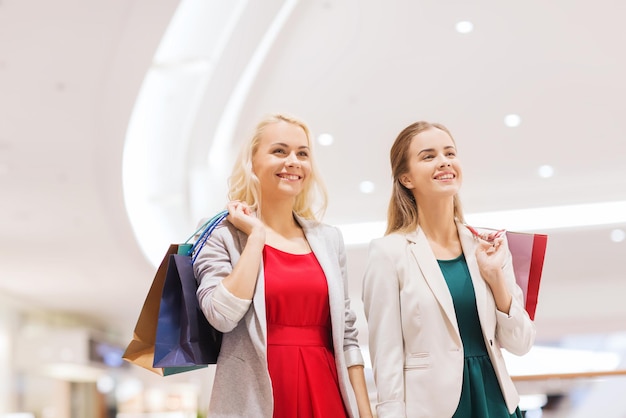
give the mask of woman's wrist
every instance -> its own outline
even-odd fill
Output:
[[[255,240],[259,241],[264,242],[266,237],[265,227],[261,225],[257,226],[254,226],[250,232],[248,236],[248,240]]]

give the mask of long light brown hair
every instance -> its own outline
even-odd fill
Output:
[[[279,113],[269,115],[258,123],[250,140],[242,148],[229,179],[229,199],[243,201],[254,210],[261,210],[262,199],[259,179],[253,171],[252,161],[258,149],[261,138],[266,127],[275,123],[284,122],[299,126],[305,132],[310,154],[311,172],[302,191],[296,198],[293,210],[297,215],[307,219],[321,219],[326,209],[328,201],[326,188],[320,176],[313,157],[311,134],[307,125],[302,121],[294,117]]]
[[[423,121],[419,121],[410,125],[400,132],[390,150],[390,159],[393,181],[392,192],[388,209],[386,235],[395,232],[410,232],[416,230],[418,225],[418,211],[417,204],[412,192],[401,183],[400,178],[409,171],[409,151],[413,138],[420,133],[432,128],[437,128],[447,133],[454,140],[451,134],[447,128],[441,124]],[[457,193],[453,199],[455,218],[462,222],[464,222],[460,199]]]

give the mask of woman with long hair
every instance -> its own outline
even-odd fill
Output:
[[[309,129],[302,121],[280,114],[270,116],[259,123],[250,141],[244,146],[231,176],[227,220],[214,231],[194,262],[194,271],[199,282],[198,295],[201,308],[210,323],[224,333],[209,408],[209,417],[310,418],[372,417],[363,370],[363,360],[357,339],[356,318],[350,307],[344,244],[340,231],[317,220],[315,215],[326,208],[326,192],[314,163]]]
[[[501,347],[519,356],[527,353],[535,341],[535,327],[524,307],[522,291],[516,283],[512,265],[512,258],[504,236],[484,234],[474,235],[465,224],[458,194],[462,181],[462,169],[455,141],[444,125],[422,121],[411,124],[398,135],[390,151],[393,186],[388,212],[386,236],[371,241],[363,286],[363,299],[369,330],[369,345],[378,397],[377,417],[444,418],[498,418],[521,417],[518,395],[504,363]]]

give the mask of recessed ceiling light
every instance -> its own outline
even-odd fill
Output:
[[[519,115],[515,114],[509,114],[505,116],[504,120],[504,124],[508,127],[515,127],[519,126],[521,122],[521,118]]]
[[[334,139],[332,135],[327,133],[323,133],[319,135],[317,139],[319,144],[323,146],[327,146],[331,145],[334,141]]]
[[[468,21],[458,21],[456,25],[456,30],[458,33],[465,34],[472,32],[474,27],[472,22]]]
[[[553,176],[554,174],[554,168],[550,165],[543,165],[539,167],[538,172],[539,176],[543,178],[549,178]]]
[[[367,181],[367,180],[361,182],[359,187],[361,192],[367,194],[368,194],[372,193],[375,189],[375,184],[371,181]]]
[[[611,239],[612,241],[617,243],[619,242],[623,242],[626,238],[626,233],[624,230],[620,229],[615,229],[611,231]]]

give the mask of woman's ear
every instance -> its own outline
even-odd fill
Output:
[[[410,176],[407,175],[409,174],[404,174],[399,177],[399,179],[400,183],[406,188],[410,190],[414,188],[414,186],[412,183]]]

